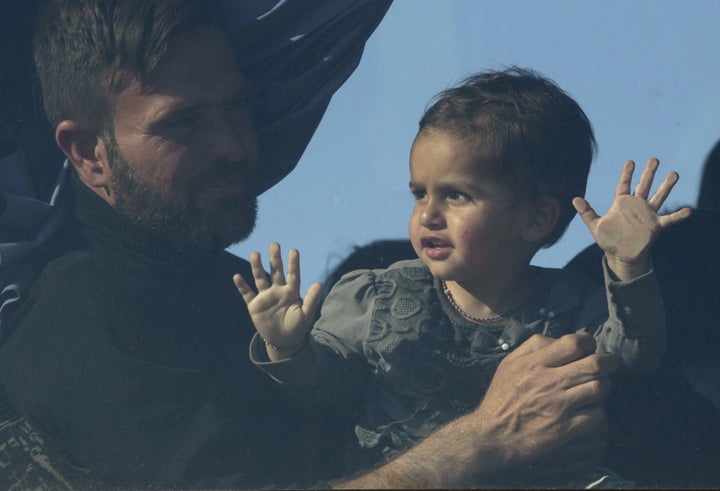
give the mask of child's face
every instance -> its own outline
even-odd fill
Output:
[[[415,198],[415,205],[409,225],[409,233],[414,249],[436,278],[459,282],[479,280],[492,282],[518,271],[523,262],[528,263],[527,246],[520,233],[527,222],[527,207],[518,201],[513,191],[491,176],[486,167],[478,163],[477,148],[470,139],[461,139],[438,131],[424,131],[417,136],[413,144],[410,157],[410,189]]]

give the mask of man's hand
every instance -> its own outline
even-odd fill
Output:
[[[619,360],[613,354],[594,354],[595,340],[588,334],[571,334],[556,340],[536,334],[506,357],[500,365],[482,402],[476,410],[448,424],[391,462],[356,479],[336,484],[337,488],[388,488],[476,487],[501,480],[508,475],[517,476],[532,467],[536,477],[564,479],[583,471],[599,463],[605,450],[607,425],[603,402],[612,388],[608,377],[618,368]]]
[[[604,454],[606,443],[607,422],[603,402],[612,389],[609,377],[618,367],[618,359],[612,354],[593,354],[596,341],[588,334],[575,334],[565,336],[557,340],[538,335],[532,337],[504,359],[494,377],[482,404],[474,413],[479,421],[494,420],[492,439],[497,442],[510,468],[519,470],[532,465],[532,472],[545,477],[559,477],[570,476],[599,463]]]
[[[690,216],[691,208],[685,208],[663,216],[658,213],[679,178],[677,172],[672,172],[666,177],[652,197],[648,198],[659,162],[653,158],[648,161],[633,194],[631,194],[631,183],[635,165],[633,161],[628,161],[624,164],[616,190],[614,201],[606,216],[598,216],[586,200],[579,197],[573,198],[573,205],[592,234],[598,245],[604,250],[609,267],[621,281],[629,281],[647,272],[650,268],[648,251],[655,239],[662,230]]]
[[[291,356],[301,348],[303,340],[312,326],[312,322],[322,293],[322,284],[315,283],[309,287],[304,301],[299,295],[300,277],[299,254],[296,249],[290,249],[288,256],[288,272],[286,280],[283,268],[280,245],[274,242],[269,245],[270,267],[270,276],[266,273],[262,265],[260,253],[254,252],[249,256],[253,277],[259,293],[255,292],[239,274],[234,275],[233,280],[242,297],[246,303],[254,325],[265,341],[269,358],[276,361]]]

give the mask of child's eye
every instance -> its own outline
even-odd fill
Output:
[[[446,198],[450,201],[454,201],[458,202],[469,201],[470,197],[466,194],[458,191],[451,191],[447,193]]]
[[[419,201],[423,199],[427,196],[427,192],[423,189],[411,189],[410,191],[416,201]]]

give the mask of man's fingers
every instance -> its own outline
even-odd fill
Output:
[[[523,343],[515,350],[510,354],[517,353],[523,354],[535,352],[540,350],[551,344],[555,343],[557,339],[539,334],[535,334],[529,338]]]
[[[609,424],[608,426],[607,414],[604,405],[598,404],[581,408],[575,411],[570,415],[567,427],[567,441],[579,441],[586,438],[589,442],[603,443],[607,435]]]
[[[548,344],[542,348],[544,360],[544,366],[551,367],[561,367],[594,353],[596,344],[594,339],[589,333],[579,333],[566,335]]]
[[[509,362],[522,359],[530,360],[534,358],[533,365],[540,365],[545,368],[553,368],[557,370],[557,378],[560,382],[559,387],[566,391],[566,395],[570,398],[568,407],[578,407],[584,405],[596,403],[604,399],[609,391],[609,376],[619,368],[619,359],[615,355],[607,353],[594,354],[596,342],[590,334],[584,333],[566,335],[558,339],[549,338],[539,335],[534,335],[503,360]]]
[[[568,388],[601,378],[607,377],[614,373],[619,367],[619,360],[617,356],[609,353],[601,353],[597,354],[591,354],[567,363],[558,367],[566,383],[564,388]]]
[[[516,358],[534,353],[540,350],[548,345],[557,341],[557,339],[549,337],[539,334],[535,334],[529,338],[514,350],[507,355],[506,359],[511,359]]]
[[[577,384],[566,389],[564,396],[568,401],[568,409],[574,411],[590,406],[601,405],[610,393],[612,388],[612,384],[609,377],[600,377],[589,381]]]

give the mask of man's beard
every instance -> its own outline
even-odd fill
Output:
[[[212,206],[203,203],[197,198],[204,185],[238,178],[238,172],[247,172],[248,166],[235,162],[220,164],[210,172],[202,175],[181,195],[165,193],[138,179],[120,154],[116,146],[112,144],[107,145],[112,165],[111,187],[115,195],[115,210],[127,218],[142,231],[156,238],[169,241],[179,247],[206,250],[220,250],[247,238],[254,229],[257,215],[257,199],[253,190],[248,185],[240,192],[229,194],[223,199],[209,198],[214,201]],[[243,176],[246,183],[249,177]]]

